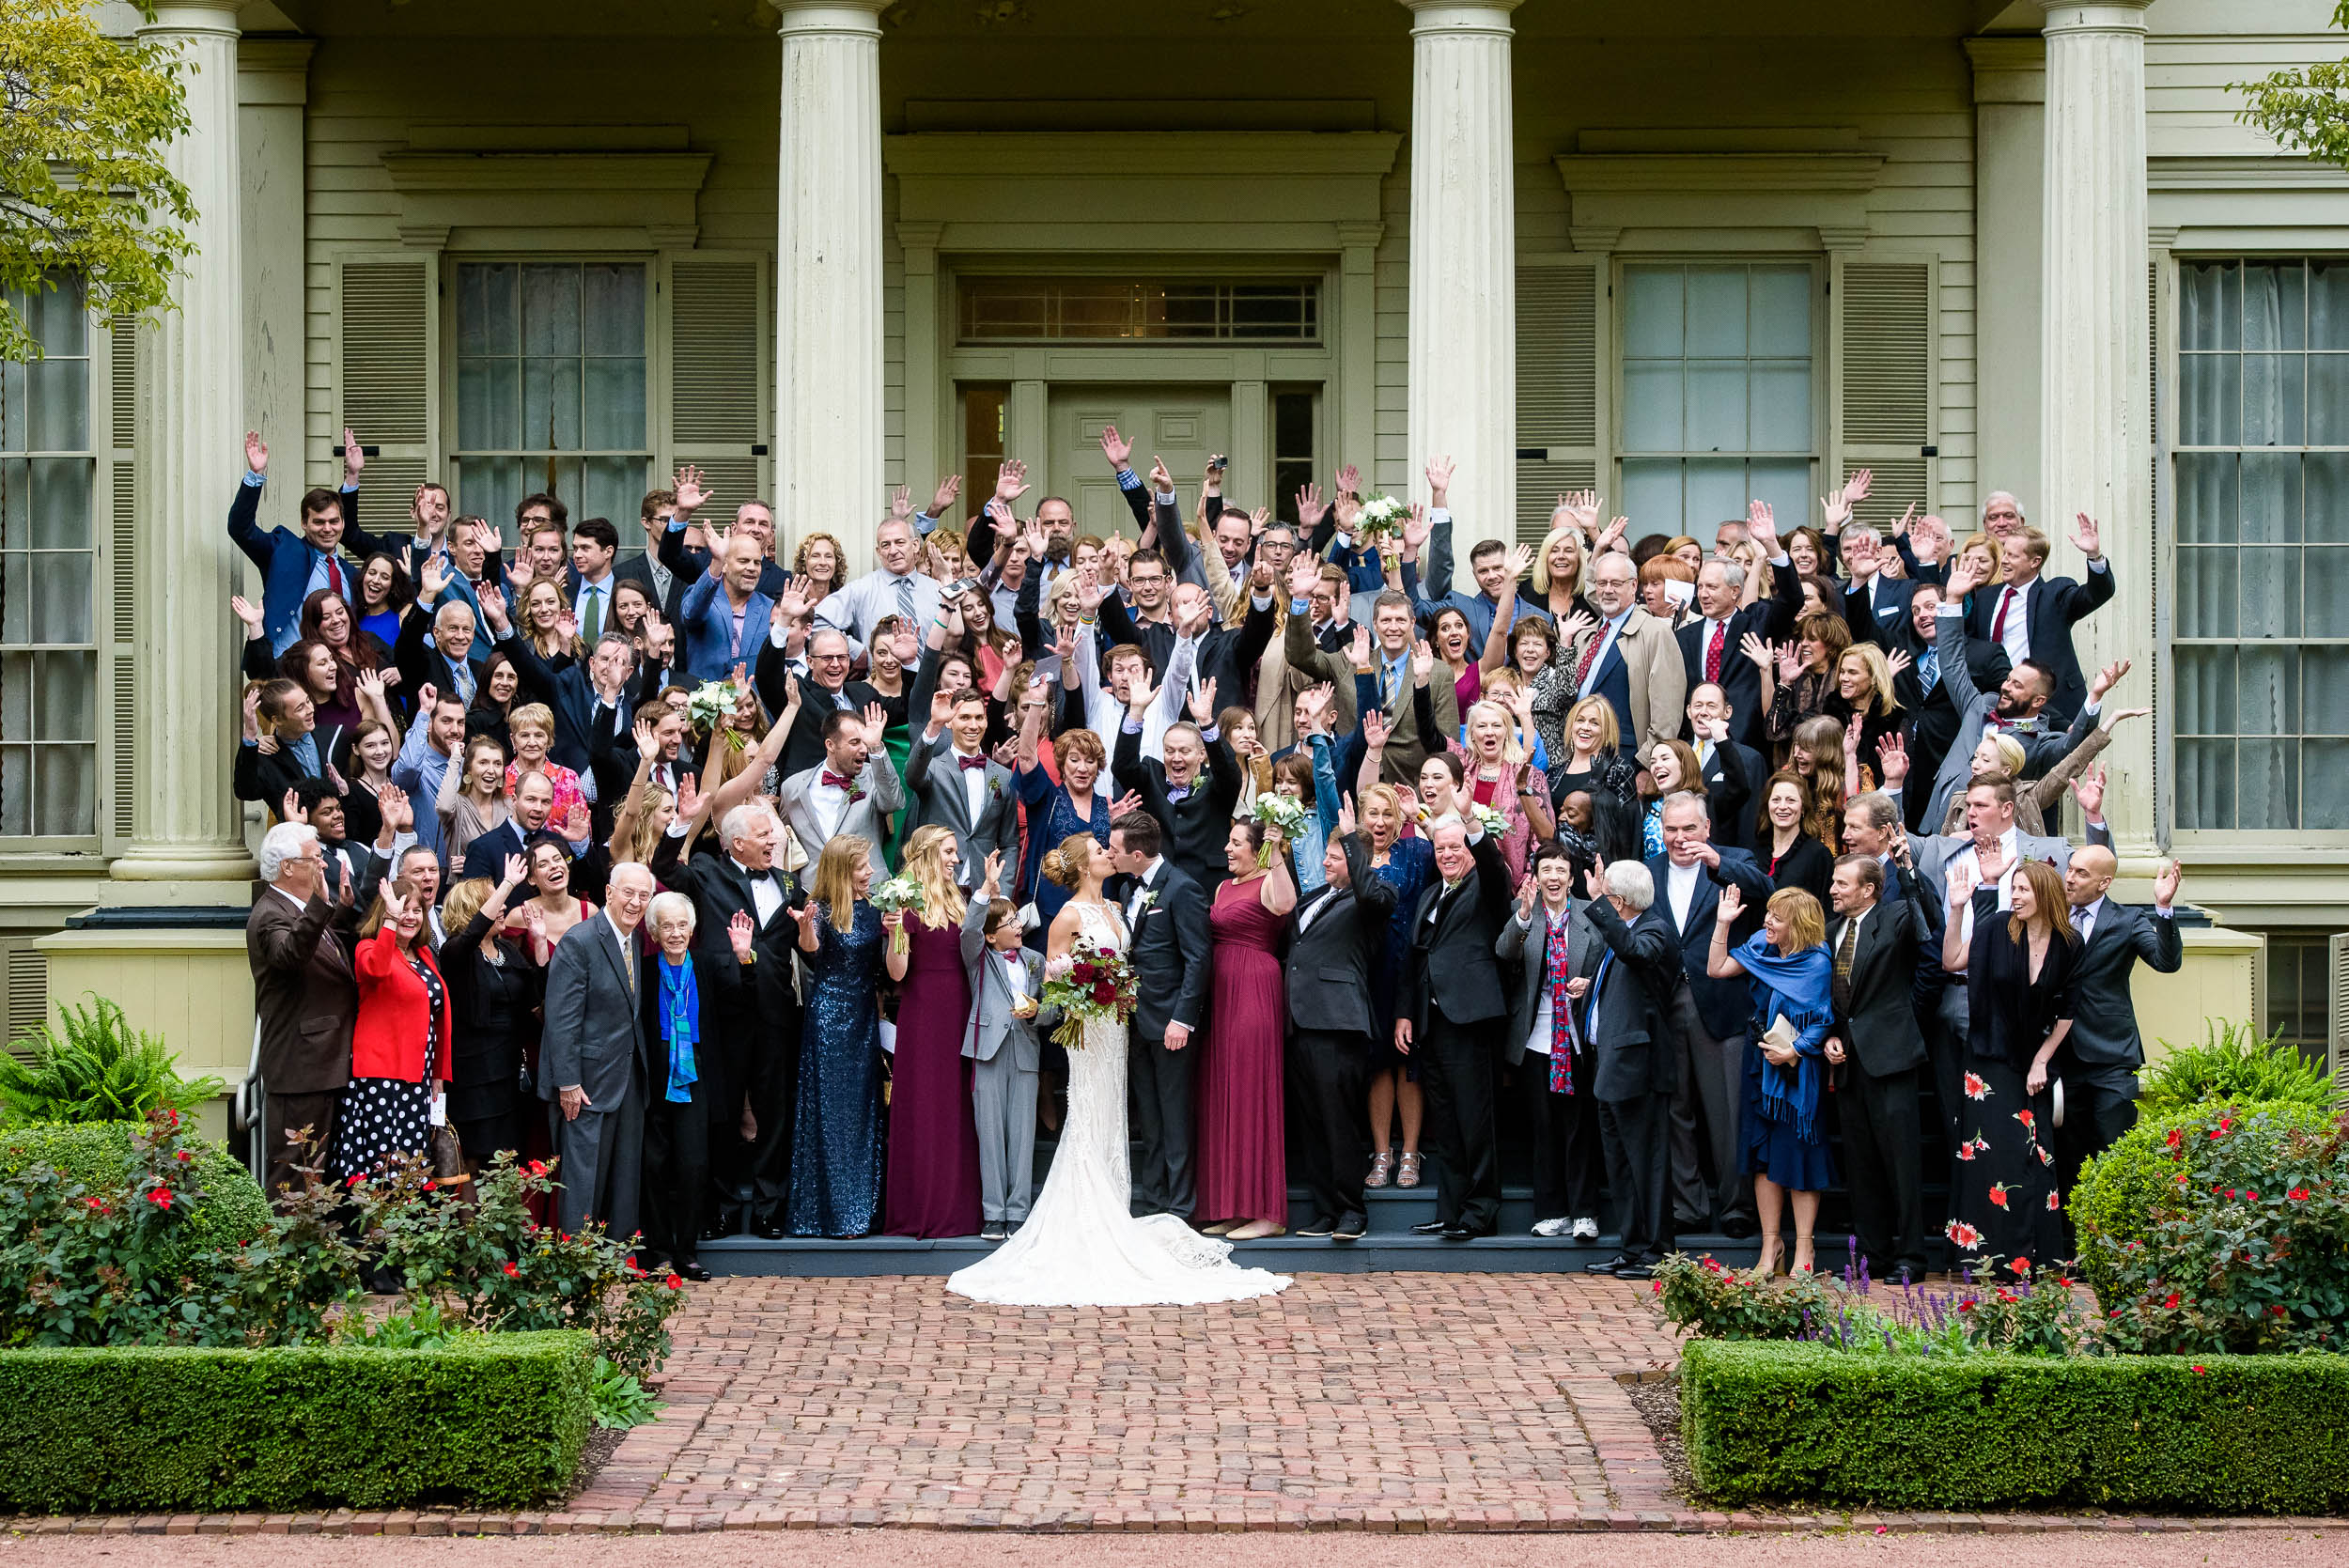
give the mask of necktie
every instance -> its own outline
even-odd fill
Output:
[[[1725,654],[1726,622],[1714,621],[1704,659],[1704,678],[1707,683],[1719,684]]]
[[[632,955],[629,952],[627,939],[618,937],[615,928],[615,939],[619,942],[621,957],[621,969],[626,986],[631,1000],[635,997],[637,986],[636,966]]]
[[[895,589],[898,613],[910,628],[917,620],[913,579],[909,575],[895,580]]]
[[[1603,623],[1593,635],[1592,640],[1578,666],[1575,678],[1575,683],[1578,692],[1583,687],[1607,638],[1608,627]]]
[[[985,768],[988,759],[984,755],[964,756],[957,753],[957,766],[963,769]]]
[[[2009,608],[2015,596],[2015,589],[2011,584],[2003,590],[1992,629],[1991,642],[2002,643],[2004,627]]]
[[[820,771],[819,782],[822,785],[839,788],[845,791],[852,787],[852,780],[828,768]]]
[[[599,639],[600,629],[600,589],[594,585],[583,585],[583,596],[584,599],[583,620],[583,640],[591,649]]]
[[[1859,921],[1855,918],[1846,922],[1835,956],[1833,978],[1833,999],[1838,1011],[1849,1015],[1851,993],[1850,982]]]
[[[2075,908],[2071,912],[2071,924],[2084,944],[2090,937],[2092,929],[2088,908]]]
[[[339,597],[347,597],[343,578],[335,556],[331,553],[326,556],[324,562],[330,589]]]
[[[1938,668],[1937,648],[1928,644],[1916,665],[1922,692],[1929,694],[1937,688],[1938,680]]]

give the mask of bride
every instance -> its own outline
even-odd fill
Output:
[[[1191,1304],[1236,1300],[1273,1294],[1292,1282],[1287,1277],[1233,1264],[1230,1244],[1201,1235],[1174,1215],[1131,1218],[1127,1108],[1127,1025],[1112,1019],[1087,1020],[1081,1048],[1069,1050],[1068,1114],[1045,1184],[1021,1229],[988,1257],[949,1278],[948,1290],[984,1303],[1034,1306]],[[1044,858],[1043,875],[1074,892],[1049,933],[1048,972],[1066,968],[1073,939],[1081,934],[1122,953],[1127,938],[1117,913],[1101,896],[1112,864],[1107,851],[1089,832],[1070,836]]]

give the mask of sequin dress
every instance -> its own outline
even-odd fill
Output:
[[[874,908],[860,900],[850,932],[836,929],[827,909],[818,912],[818,951],[802,955],[812,977],[801,1050],[786,1215],[789,1233],[801,1236],[854,1237],[873,1231],[881,1197],[881,1105],[878,996],[884,932]]]

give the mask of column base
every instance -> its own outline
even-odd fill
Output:
[[[257,868],[253,856],[241,846],[134,845],[110,863],[109,875],[114,882],[138,885],[127,890],[101,889],[100,904],[161,904],[192,902],[249,904]],[[166,890],[177,885],[186,885],[185,893]]]

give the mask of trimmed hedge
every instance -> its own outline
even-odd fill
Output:
[[[2331,1514],[2349,1502],[2349,1358],[2328,1356],[2061,1358],[2000,1355],[1944,1358],[1854,1355],[1801,1343],[1691,1342],[1680,1365],[1683,1435],[1700,1493],[1731,1504],[1765,1498],[1796,1498],[1894,1508],[1964,1511],[2042,1502],[2203,1513]]]
[[[141,1123],[94,1123],[86,1124],[29,1124],[0,1129],[0,1179],[12,1176],[35,1164],[46,1164],[92,1193],[106,1193],[122,1184],[131,1166],[132,1140],[148,1130]],[[206,1197],[191,1215],[181,1258],[214,1249],[229,1250],[268,1230],[272,1212],[265,1194],[246,1168],[220,1144],[192,1139],[188,1145],[196,1151],[192,1172]]]
[[[458,1503],[504,1508],[529,1506],[568,1490],[590,1426],[595,1340],[583,1331],[464,1336],[439,1349],[396,1350],[352,1345],[227,1350],[141,1347],[0,1351],[0,1513],[287,1511],[336,1505],[363,1509]]]

